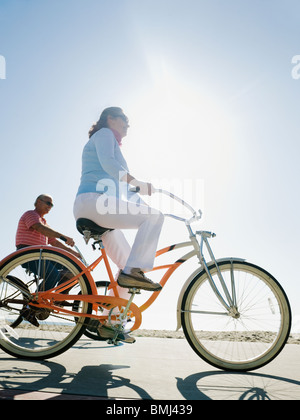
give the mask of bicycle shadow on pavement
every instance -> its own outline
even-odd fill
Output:
[[[249,372],[241,372],[207,371],[190,375],[184,379],[180,378],[176,378],[177,382],[177,388],[186,400],[289,400],[293,399],[300,400],[300,381],[272,375]]]
[[[112,398],[109,391],[114,388],[129,388],[132,392],[132,398],[143,399],[152,399],[150,395],[143,389],[135,384],[131,383],[130,379],[118,375],[114,375],[114,371],[117,370],[129,368],[129,366],[104,364],[97,366],[85,366],[78,372],[73,374],[66,371],[65,367],[55,362],[47,361],[22,360],[22,368],[16,367],[0,370],[0,400],[2,390],[20,391],[19,393],[23,394],[35,392],[45,392],[69,395],[78,395],[79,400],[80,396],[99,397],[106,399]],[[20,359],[16,359],[16,366],[19,366]],[[54,395],[52,399],[60,399],[60,397]],[[0,359],[0,363],[2,361],[7,362],[7,359]]]

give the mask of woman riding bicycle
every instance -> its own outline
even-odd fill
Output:
[[[121,108],[111,106],[103,111],[97,123],[93,125],[89,132],[89,140],[83,149],[82,162],[82,174],[80,184],[74,205],[74,213],[75,219],[86,218],[101,226],[112,230],[104,234],[102,239],[107,253],[114,263],[122,270],[117,279],[119,286],[129,288],[134,287],[151,291],[158,291],[162,288],[158,283],[154,283],[144,275],[144,271],[152,269],[158,242],[164,219],[163,213],[148,206],[134,193],[130,192],[130,186],[138,188],[141,195],[151,195],[154,189],[151,183],[139,181],[131,175],[120,148],[122,140],[127,134],[128,125],[128,119],[124,114]],[[129,245],[120,229],[138,229],[132,248]]]

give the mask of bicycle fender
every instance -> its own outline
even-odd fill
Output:
[[[181,290],[180,294],[178,298],[177,309],[177,326],[176,331],[177,331],[182,327],[181,318],[181,309],[182,305],[183,297],[190,284],[194,279],[195,277],[200,275],[200,276],[205,273],[205,268],[201,265],[200,267],[191,274],[184,284]],[[246,259],[236,258],[222,258],[216,260],[217,264],[225,262],[230,262],[228,263],[237,262],[244,262],[245,260]],[[208,268],[215,264],[214,261],[211,261],[207,264]]]
[[[87,278],[90,284],[93,294],[98,294],[95,286],[94,281],[89,271],[86,270],[86,267],[83,262],[76,257],[72,254],[60,248],[45,245],[43,246],[39,246],[33,245],[35,246],[30,246],[22,248],[13,252],[0,261],[0,269],[4,264],[17,256],[39,250],[44,250],[52,252],[56,252],[63,255],[74,262],[78,267],[78,268],[82,270]]]

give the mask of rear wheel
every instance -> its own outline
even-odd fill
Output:
[[[266,271],[252,264],[245,262],[228,260],[219,263],[219,268],[235,305],[228,310],[222,305],[211,286],[207,273],[203,271],[193,279],[183,297],[181,318],[184,332],[189,343],[193,349],[199,356],[212,365],[225,370],[240,371],[248,371],[264,366],[277,356],[284,346],[288,338],[291,325],[291,312],[289,303],[285,293],[279,283]],[[220,292],[222,290],[220,285],[216,266],[211,266],[210,271],[213,279]],[[226,299],[222,291],[224,301]]]
[[[83,270],[72,259],[54,250],[44,248],[42,249],[24,250],[24,252],[6,261],[0,268],[0,347],[6,352],[18,358],[33,359],[44,359],[56,356],[64,352],[76,342],[84,332],[90,318],[83,316],[92,312],[92,305],[81,301],[76,310],[78,316],[69,315],[59,311],[52,311],[47,309],[31,306],[31,294],[36,292],[48,281],[57,284],[78,275]],[[79,277],[76,283],[68,293],[72,294],[91,294],[91,289],[87,278],[83,275]],[[67,300],[59,304],[66,309],[71,310],[75,303]]]

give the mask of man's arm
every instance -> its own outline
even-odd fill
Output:
[[[65,240],[66,244],[70,246],[74,246],[75,244],[74,240],[71,238],[65,235],[54,230],[48,226],[46,226],[41,223],[36,223],[30,227],[43,235],[50,238],[56,238],[60,239]]]
[[[77,257],[77,258],[81,258],[81,255],[75,251],[68,247],[67,247],[59,241],[57,240],[56,240],[50,244],[52,245],[52,246],[60,248],[66,251],[71,253]]]
[[[65,241],[67,245],[72,246],[76,245],[75,244],[74,240],[54,230],[48,226],[44,225],[40,223],[37,223],[33,225],[32,224],[31,228],[46,236],[50,238],[58,238]],[[74,255],[78,258],[81,258],[80,254],[66,246],[59,241],[55,239],[55,241],[52,241],[51,245],[62,249],[73,254]]]

